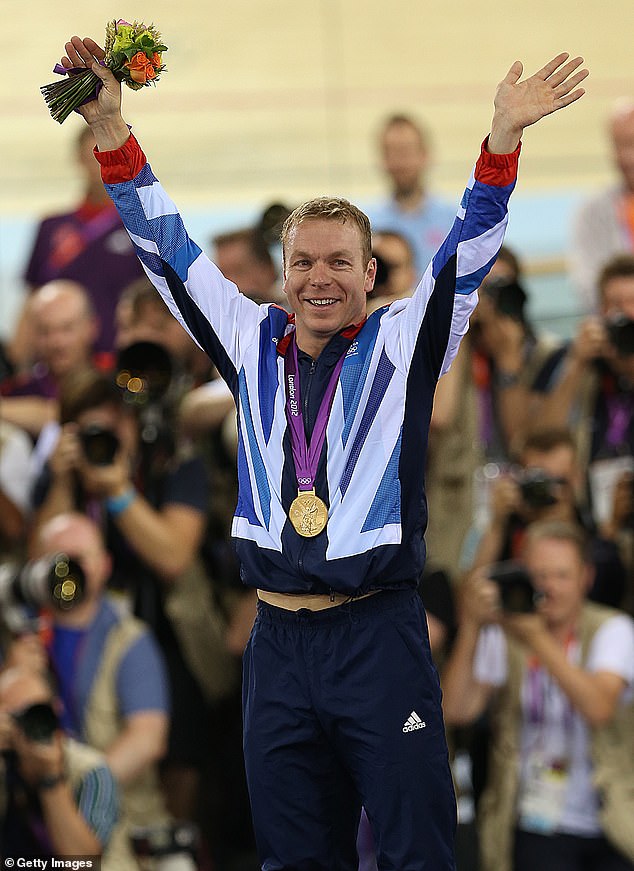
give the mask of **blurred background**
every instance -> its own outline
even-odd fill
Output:
[[[634,4],[629,0],[558,0],[532,0],[531,4],[457,1],[425,4],[402,0],[377,5],[353,0],[238,0],[212,7],[197,0],[179,4],[162,0],[137,0],[119,8],[91,3],[0,0],[3,20],[0,42],[5,71],[0,80],[0,335],[10,334],[23,294],[21,275],[38,218],[72,206],[81,192],[71,146],[83,121],[73,116],[61,128],[49,116],[38,87],[55,79],[51,70],[70,34],[91,35],[100,42],[109,16],[156,23],[169,47],[165,60],[169,71],[157,87],[124,94],[124,114],[149,155],[153,168],[183,212],[191,234],[207,250],[211,234],[250,222],[268,203],[280,200],[291,205],[317,194],[337,193],[367,207],[387,192],[378,162],[377,131],[383,117],[397,110],[415,114],[430,128],[434,148],[433,188],[444,197],[457,202],[490,122],[494,87],[517,57],[529,74],[562,49],[584,56],[592,74],[584,100],[571,111],[546,121],[526,134],[518,192],[512,202],[508,240],[528,266],[533,316],[568,335],[578,313],[564,270],[571,215],[579,201],[614,177],[605,121],[616,98],[634,95],[631,35],[634,31]]]

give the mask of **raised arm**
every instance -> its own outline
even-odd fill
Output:
[[[172,313],[202,349],[208,353],[235,395],[237,391],[237,374],[241,367],[244,349],[257,339],[259,325],[266,316],[269,308],[258,305],[239,292],[235,284],[227,280],[188,235],[177,209],[153,174],[138,143],[127,127],[121,113],[121,87],[109,69],[99,65],[105,53],[93,40],[74,37],[66,44],[67,55],[61,59],[65,67],[92,68],[103,84],[96,99],[82,106],[79,110],[93,131],[97,146],[96,156],[102,168],[102,180],[120,215],[144,270],[165,301]]]
[[[398,323],[391,324],[385,319],[385,330],[395,329],[398,339],[390,345],[395,364],[408,370],[415,347],[424,348],[438,376],[447,371],[467,330],[470,317],[477,303],[477,290],[494,263],[503,240],[507,223],[507,204],[516,180],[520,140],[524,129],[548,115],[577,101],[585,93],[578,85],[589,75],[580,56],[570,61],[568,54],[563,52],[530,77],[520,82],[523,66],[516,60],[496,89],[491,131],[483,145],[481,154],[463,197],[454,223],[446,239],[429,266],[411,300],[393,304],[390,311],[397,317],[407,305],[407,316]],[[419,343],[421,325],[426,334]],[[448,314],[451,318],[449,335],[447,335]]]

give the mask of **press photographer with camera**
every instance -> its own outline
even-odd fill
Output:
[[[524,281],[521,262],[512,250],[503,246],[494,267],[482,283],[479,303],[471,319],[472,375],[478,395],[479,415],[479,435],[484,445],[486,457],[496,461],[508,459],[517,440],[522,438],[526,432],[543,388],[544,374],[561,342],[552,334],[537,330],[528,317],[528,294]]]
[[[590,483],[597,471],[608,472],[611,463],[617,473],[617,485],[614,489],[610,506],[599,519],[605,535],[616,537],[632,529],[634,448],[634,255],[624,254],[615,257],[605,264],[599,278],[600,314],[588,317],[581,322],[575,338],[566,350],[554,375],[554,385],[545,396],[539,410],[539,417],[544,425],[570,425],[574,427],[580,464],[589,470]],[[632,560],[631,542],[628,557]],[[591,496],[597,500],[591,486]]]
[[[516,558],[520,552],[527,526],[534,521],[559,520],[576,523],[584,528],[589,538],[589,557],[594,568],[594,580],[589,592],[590,598],[601,603],[618,607],[622,605],[626,582],[626,572],[615,542],[600,533],[580,495],[583,491],[583,475],[577,459],[575,440],[572,432],[564,428],[537,429],[526,437],[519,453],[517,465],[502,470],[492,482],[488,522],[480,534],[474,529],[470,537],[475,552],[468,566],[472,570],[501,561]]]
[[[194,571],[205,528],[209,496],[206,471],[202,459],[161,437],[151,442],[145,428],[162,430],[155,407],[145,414],[146,405],[137,405],[131,390],[118,387],[111,378],[88,371],[66,384],[60,400],[62,426],[58,442],[40,483],[33,533],[36,537],[43,524],[60,513],[79,510],[94,518],[102,530],[113,565],[108,587],[124,597],[135,616],[146,622],[154,632],[167,666],[172,706],[168,750],[162,768],[166,780],[165,793],[175,817],[191,820],[194,810],[199,772],[208,751],[206,737],[207,703],[190,655],[186,633],[173,615],[172,604],[182,613],[184,604],[178,597],[187,593],[189,582],[204,587],[207,579]],[[208,616],[200,610],[208,591],[204,588],[189,614],[192,620]],[[209,661],[206,666],[210,676],[217,664]],[[188,642],[199,645],[201,639],[195,635]]]
[[[582,530],[567,521],[549,521],[528,527],[521,562],[535,592],[531,602],[522,600],[523,613],[505,610],[501,603],[518,601],[502,591],[505,583],[498,568],[487,567],[470,575],[462,586],[459,631],[442,677],[445,720],[451,725],[474,723],[491,702],[492,742],[487,786],[479,805],[482,871],[630,871],[634,866],[634,832],[631,823],[634,813],[634,755],[631,750],[634,731],[634,622],[624,613],[586,601],[586,593],[593,579]],[[518,584],[517,567],[509,582]]]
[[[113,843],[108,851],[119,810],[118,794],[114,777],[101,754],[70,739],[61,728],[56,712],[56,701],[44,676],[32,671],[13,667],[2,671],[0,678],[0,851],[1,857],[103,856],[102,867],[105,871],[133,871],[132,857],[117,851]]]

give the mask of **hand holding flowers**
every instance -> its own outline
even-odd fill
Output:
[[[162,42],[160,35],[154,27],[135,22],[131,24],[121,19],[107,24],[105,45],[103,50],[92,40],[75,37],[65,46],[68,54],[53,70],[67,76],[63,80],[41,87],[42,91],[53,118],[61,124],[73,110],[96,99],[103,84],[103,75],[91,68],[95,62],[111,71],[116,79],[135,90],[157,82],[165,69],[162,60],[162,53],[168,49]]]

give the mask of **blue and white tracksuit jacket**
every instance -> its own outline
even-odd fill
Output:
[[[334,337],[315,363],[300,362],[301,389],[309,433],[329,375],[341,353],[348,348],[335,395],[316,481],[316,492],[329,507],[327,530],[310,540],[299,536],[288,521],[288,508],[298,492],[285,413],[284,361],[276,345],[293,326],[286,312],[277,306],[255,304],[226,279],[188,236],[176,208],[153,174],[133,136],[119,151],[96,153],[107,189],[116,205],[145,270],[175,316],[213,360],[235,396],[239,427],[238,461],[239,495],[232,530],[246,585],[286,593],[325,593],[333,590],[354,596],[378,588],[415,587],[425,560],[424,535],[427,517],[424,474],[429,423],[437,378],[450,367],[477,301],[476,291],[497,256],[507,224],[507,202],[515,183],[518,155],[489,155],[484,147],[449,234],[429,266],[413,296],[372,313],[352,340],[343,333]]]

